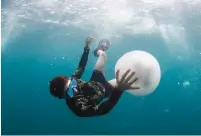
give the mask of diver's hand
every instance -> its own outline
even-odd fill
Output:
[[[90,46],[89,48],[90,44],[95,40],[91,37],[88,37],[86,40],[85,49],[89,49],[88,50],[90,49]]]
[[[135,72],[132,72],[130,75],[129,73],[131,70],[130,69],[126,71],[121,78],[120,80],[119,76],[120,70],[117,70],[116,75],[117,86],[116,87],[122,91],[124,91],[134,89],[140,89],[140,87],[132,87],[131,85],[139,79],[137,77],[132,80],[130,79],[134,76]]]

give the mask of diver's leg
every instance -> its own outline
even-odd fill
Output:
[[[104,76],[104,69],[106,58],[106,53],[105,51],[109,48],[110,44],[109,40],[105,39],[101,39],[103,40],[100,40],[98,46],[94,51],[94,56],[98,57],[98,59],[95,66],[95,70],[100,71]]]
[[[109,96],[109,92],[107,88],[108,88],[108,83],[106,79],[105,78],[104,73],[104,69],[106,58],[106,53],[104,51],[100,50],[98,50],[97,53],[98,59],[95,66],[94,70],[90,79],[90,81],[93,81],[101,83],[103,86],[104,88],[105,86],[105,91],[104,96],[107,97]],[[104,92],[99,92],[102,93]]]
[[[104,69],[107,56],[105,51],[109,48],[110,44],[108,40],[101,40],[99,43],[98,47],[94,50],[94,56],[98,57],[98,59],[95,65],[95,66],[94,70],[90,79],[90,81],[94,81],[97,82],[102,83],[102,85],[106,88],[108,88],[108,83],[106,79],[105,78],[104,73]],[[109,91],[106,91],[109,89],[105,89],[106,93],[105,91],[105,97],[109,96]]]
[[[116,79],[111,79],[113,80],[109,80],[108,82],[112,87],[116,87],[117,83],[116,84]]]
[[[98,59],[95,66],[94,70],[100,71],[104,76],[104,70],[106,59],[107,57],[106,52],[102,51],[103,50],[99,50],[97,51]]]

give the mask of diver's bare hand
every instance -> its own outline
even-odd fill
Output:
[[[86,39],[86,43],[85,48],[90,49],[90,46],[89,48],[90,44],[95,40],[91,37],[89,37]]]
[[[116,74],[117,88],[121,90],[122,91],[124,91],[134,89],[140,89],[140,87],[132,87],[131,85],[137,81],[138,79],[137,77],[132,80],[130,79],[134,76],[135,72],[132,72],[130,75],[129,73],[131,70],[130,69],[128,70],[122,75],[121,80],[119,77],[120,70],[117,70]]]

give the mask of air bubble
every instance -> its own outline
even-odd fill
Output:
[[[185,87],[190,86],[190,82],[189,81],[185,81],[184,83],[183,81],[183,87]]]

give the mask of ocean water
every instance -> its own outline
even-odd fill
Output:
[[[1,48],[2,100],[2,134],[40,134],[53,135],[91,134],[95,135],[104,134],[108,135],[113,134],[119,134],[123,135],[134,134],[201,134],[201,43],[201,2],[197,0],[160,1],[156,0],[107,0],[109,1],[99,0],[94,1],[88,0],[84,1],[80,0],[73,1],[67,0],[26,0],[22,0],[8,1],[2,0],[2,39]],[[74,115],[68,108],[63,100],[59,100],[51,96],[49,92],[49,80],[58,75],[65,75],[70,76],[77,68],[83,50],[85,39],[89,36],[93,36],[96,40],[91,46],[91,51],[88,62],[87,67],[82,79],[87,81],[90,77],[97,59],[93,56],[92,52],[100,38],[108,38],[112,44],[111,48],[107,52],[107,62],[105,67],[106,77],[109,80],[115,78],[114,68],[117,61],[123,54],[133,50],[143,50],[152,54],[158,61],[161,67],[162,74],[160,83],[158,87],[152,94],[142,97],[137,97],[127,92],[124,93],[118,103],[110,113],[106,115],[88,118],[80,118]]]

